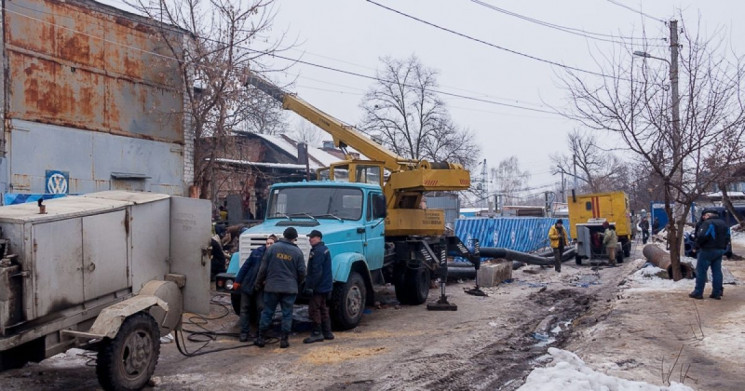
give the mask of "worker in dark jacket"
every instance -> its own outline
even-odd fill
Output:
[[[696,269],[696,282],[694,291],[689,294],[689,297],[696,299],[703,299],[703,293],[706,281],[708,268],[711,267],[712,271],[712,292],[709,297],[715,299],[720,300],[723,294],[723,278],[721,266],[722,261],[722,257],[726,250],[730,240],[730,233],[729,228],[724,221],[717,218],[718,214],[713,210],[706,210],[703,214],[702,219],[704,220],[699,229],[697,234],[696,241],[699,247]]]
[[[646,244],[649,238],[650,231],[649,233],[650,226],[649,222],[646,217],[647,216],[643,216],[639,224],[640,229],[641,227],[642,234],[642,238],[643,244]]]
[[[310,296],[309,309],[309,316],[313,322],[311,335],[302,341],[305,343],[310,343],[334,339],[331,329],[329,310],[326,303],[329,294],[333,289],[333,278],[331,268],[331,257],[328,249],[322,240],[322,234],[319,230],[314,230],[309,233],[309,241],[312,247],[309,258],[307,278],[305,282],[304,295]]]
[[[296,229],[289,226],[283,233],[283,237],[266,251],[262,260],[255,285],[255,290],[264,289],[263,298],[264,307],[261,315],[258,334],[254,344],[260,347],[265,345],[264,335],[269,328],[277,305],[281,305],[282,314],[280,348],[289,348],[288,338],[291,331],[293,308],[298,292],[298,288],[302,283],[305,277],[306,270],[304,258],[302,253],[295,243],[298,236]]]
[[[267,248],[276,242],[277,238],[275,235],[270,235],[266,240],[265,244],[258,247],[252,251],[247,259],[241,267],[236,277],[233,287],[233,291],[239,291],[241,295],[240,303],[240,324],[241,328],[239,338],[240,342],[247,342],[250,329],[250,318],[249,314],[253,311],[256,314],[255,296],[259,293],[255,291],[255,282],[261,262]]]

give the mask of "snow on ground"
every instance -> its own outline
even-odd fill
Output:
[[[673,382],[670,387],[661,387],[642,382],[622,379],[597,372],[587,366],[583,360],[573,353],[555,348],[549,348],[548,352],[552,357],[554,365],[550,367],[534,369],[527,378],[525,384],[517,391],[595,391],[602,390],[625,391],[694,391],[690,387]]]
[[[63,353],[58,354],[48,358],[36,364],[28,364],[31,365],[38,365],[47,368],[69,368],[84,367],[89,360],[95,360],[95,354],[85,350],[76,348],[72,348]]]
[[[647,263],[645,259],[638,259],[633,261],[638,270],[627,277],[626,292],[670,291],[692,291],[695,285],[695,280],[691,279],[683,279],[677,282],[667,278],[661,278],[661,276],[667,276],[667,271]],[[696,261],[691,258],[683,258],[683,261]]]

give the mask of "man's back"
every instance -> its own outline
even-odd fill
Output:
[[[709,218],[702,223],[697,235],[697,242],[702,249],[715,249],[726,250],[730,237],[729,228],[724,221],[716,218]]]
[[[303,255],[301,251],[295,244],[283,239],[281,239],[268,249],[264,257],[265,265],[261,265],[264,272],[260,278],[265,276],[265,283],[264,290],[267,292],[284,293],[298,293],[298,284],[304,278],[306,270]]]

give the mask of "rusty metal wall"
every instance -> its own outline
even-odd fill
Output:
[[[157,31],[140,18],[85,0],[14,0],[4,2],[4,52],[7,63],[8,98],[6,118],[26,120],[109,133],[136,138],[184,144],[183,115],[183,85],[176,62]]]
[[[27,121],[13,120],[7,124],[10,129],[8,166],[12,180],[7,191],[21,193],[46,193],[45,170],[56,170],[69,172],[68,194],[79,194],[112,189],[148,191],[176,195],[186,195],[183,180],[183,146],[173,143],[159,142],[113,135]]]

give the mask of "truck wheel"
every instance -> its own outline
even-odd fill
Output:
[[[139,390],[143,388],[153,374],[158,360],[160,347],[160,334],[158,326],[154,319],[148,314],[144,312],[139,312],[126,318],[114,339],[105,338],[98,353],[96,373],[100,384],[106,390]]]
[[[398,300],[403,304],[414,305],[418,305],[426,302],[430,288],[431,278],[430,270],[425,265],[421,265],[417,268],[407,268],[404,273],[403,283],[401,287],[396,287],[396,291],[402,291],[404,301]]]
[[[347,330],[356,327],[360,321],[365,307],[366,299],[366,291],[365,284],[361,276],[356,272],[351,272],[346,283],[341,283],[334,286],[332,297],[332,318],[336,327],[341,330]]]

